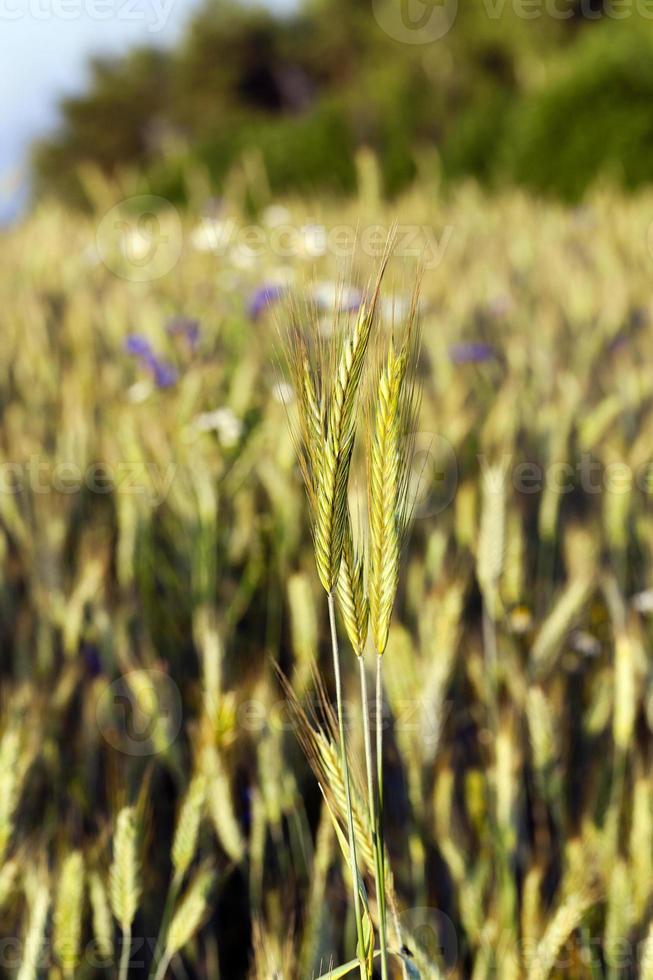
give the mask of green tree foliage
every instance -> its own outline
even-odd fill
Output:
[[[280,17],[262,9],[210,3],[196,14],[179,46],[171,51],[140,49],[117,61],[94,61],[88,91],[63,103],[61,131],[39,145],[34,156],[35,184],[38,193],[54,193],[80,204],[85,201],[79,166],[90,163],[109,175],[131,168],[143,173],[149,190],[176,199],[186,194],[185,174],[198,163],[209,176],[214,193],[219,193],[232,168],[254,151],[262,161],[272,193],[299,190],[349,192],[355,184],[355,153],[362,146],[372,147],[380,162],[385,192],[393,195],[413,179],[422,148],[437,148],[445,178],[471,175],[489,184],[511,179],[542,191],[577,200],[589,183],[606,172],[631,188],[652,174],[653,118],[650,109],[653,86],[653,25],[631,18],[622,24],[604,16],[604,23],[584,23],[570,4],[571,19],[551,17],[543,6],[537,21],[520,16],[519,5],[478,0],[460,5],[454,27],[438,42],[422,45],[402,44],[382,31],[368,2],[347,3],[342,0],[314,0],[292,15]]]
[[[586,187],[597,178],[609,177],[631,189],[653,178],[653,34],[650,23],[631,20],[622,24],[604,23],[588,34],[565,59],[560,76],[518,105],[504,148],[502,164],[512,178],[539,191],[557,195],[572,201],[580,199]]]

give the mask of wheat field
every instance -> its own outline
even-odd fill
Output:
[[[297,980],[339,976],[430,978],[653,978],[652,577],[653,401],[652,194],[625,198],[605,186],[573,211],[511,191],[488,198],[471,183],[446,193],[426,181],[396,202],[382,202],[372,161],[363,159],[356,200],[264,200],[252,217],[245,178],[208,205],[197,186],[187,209],[145,207],[138,187],[94,182],[96,213],[83,216],[46,203],[0,239],[0,399],[0,971],[6,977]],[[360,404],[348,390],[362,321],[391,236],[394,245],[369,318],[371,380],[360,380]],[[414,393],[392,399],[408,323],[413,318],[422,343],[414,358]],[[314,375],[316,414],[300,363],[306,337],[323,361]],[[379,847],[372,785],[383,782],[383,838]],[[341,391],[328,388],[337,349],[347,369]],[[333,637],[340,645],[341,698],[335,699]],[[380,700],[374,703],[374,655],[383,660]],[[289,364],[282,347],[289,328],[296,344]]]

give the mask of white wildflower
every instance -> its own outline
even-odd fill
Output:
[[[201,432],[216,432],[223,446],[228,447],[234,446],[239,440],[243,431],[243,423],[230,408],[225,407],[199,414],[194,420],[193,425],[195,429]]]

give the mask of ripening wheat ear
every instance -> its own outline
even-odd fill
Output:
[[[410,512],[408,497],[408,482],[417,400],[414,376],[417,348],[417,287],[401,344],[397,348],[395,338],[391,340],[385,361],[378,367],[368,394],[368,411],[370,418],[370,433],[368,445],[369,545],[368,572],[368,585],[370,609],[370,625],[377,653],[382,654],[386,648],[392,611],[398,583],[400,551]]]
[[[184,877],[195,855],[201,822],[205,806],[207,789],[205,776],[200,773],[193,778],[181,807],[175,832],[171,855],[175,876],[180,879]]]
[[[342,560],[338,580],[338,594],[342,616],[351,645],[357,656],[361,657],[364,652],[368,633],[369,605],[364,582],[364,556],[357,548],[354,542],[351,524],[351,519],[347,515],[344,539]]]
[[[210,869],[203,869],[198,872],[176,910],[171,923],[166,948],[168,953],[174,953],[182,949],[192,937],[199,927],[207,911],[207,899],[216,878]]]
[[[131,926],[137,910],[140,897],[140,878],[137,855],[137,839],[135,810],[131,807],[125,807],[118,814],[113,843],[113,859],[110,876],[110,890],[112,910],[123,931]]]
[[[81,852],[75,850],[65,858],[61,871],[57,888],[54,915],[54,950],[60,964],[64,977],[72,977],[79,962],[84,898],[84,862]]]
[[[50,901],[49,883],[45,871],[41,870],[32,874],[26,883],[26,892],[29,912],[27,929],[23,942],[20,968],[17,975],[17,980],[35,980],[38,976],[46,938],[46,931]]]
[[[320,580],[327,593],[332,593],[337,584],[344,543],[347,518],[347,489],[356,429],[356,407],[380,289],[387,258],[383,262],[370,298],[361,307],[354,321],[337,330],[336,340],[327,347],[324,341],[315,339],[313,357],[306,340],[296,322],[290,329],[288,358],[296,392],[299,416],[298,455],[310,503],[316,562]]]
[[[131,927],[138,908],[141,890],[140,885],[140,872],[137,853],[137,840],[136,817],[134,807],[126,807],[119,811],[113,843],[113,859],[110,876],[110,896],[113,913],[120,925],[123,935],[123,942],[119,976],[123,980],[127,976],[129,965],[131,942]]]
[[[106,961],[111,961],[113,953],[113,926],[108,897],[104,882],[98,871],[92,871],[89,876],[89,896],[92,912],[93,936],[99,953]]]

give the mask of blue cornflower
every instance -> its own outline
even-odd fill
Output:
[[[477,341],[455,344],[449,347],[449,355],[450,359],[454,364],[483,363],[492,359],[495,355],[494,347],[489,343]]]
[[[124,348],[125,352],[133,356],[148,358],[152,353],[152,349],[149,341],[144,335],[138,334],[129,334],[124,341]]]
[[[184,339],[192,351],[196,350],[200,339],[200,322],[196,319],[191,318],[183,315],[172,317],[166,324],[166,332],[171,337],[180,337]]]
[[[270,306],[277,302],[283,297],[285,290],[283,286],[273,283],[266,283],[257,288],[250,297],[247,306],[247,313],[251,320],[257,320],[262,313]]]
[[[168,362],[163,361],[153,355],[148,358],[148,365],[152,371],[155,383],[158,388],[162,389],[170,387],[174,385],[178,379],[178,372],[176,368]]]

